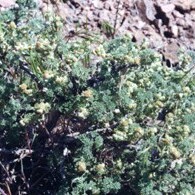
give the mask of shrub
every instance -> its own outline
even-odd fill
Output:
[[[119,37],[109,41],[96,36],[91,36],[79,39],[68,41],[63,38],[62,33],[63,23],[59,17],[49,14],[35,18],[28,13],[16,21],[12,21],[12,17],[3,18],[0,27],[0,71],[0,116],[1,120],[0,124],[1,188],[10,193],[47,194],[121,194],[125,192],[129,194],[192,194],[195,189],[194,177],[195,155],[194,151],[195,119],[195,84],[194,73],[188,69],[189,59],[185,54],[176,68],[169,68],[162,65],[161,55],[147,47],[146,42],[139,46],[135,45],[128,36]]]

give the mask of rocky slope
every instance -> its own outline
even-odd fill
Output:
[[[91,32],[99,31],[104,33],[108,38],[114,35],[127,34],[131,34],[134,42],[141,43],[145,38],[149,42],[151,47],[161,52],[168,63],[172,65],[177,64],[179,60],[177,56],[178,51],[182,48],[185,50],[190,50],[195,52],[195,0],[119,0],[66,0],[62,1],[58,0],[36,0],[39,7],[40,11],[44,12],[49,11],[53,11],[64,19],[65,23],[65,34],[68,35],[75,32],[76,27],[86,28]],[[15,4],[15,0],[0,0],[0,7],[4,9]]]

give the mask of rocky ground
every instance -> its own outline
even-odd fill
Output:
[[[195,51],[195,0],[119,0],[67,0],[63,1],[57,0],[36,0],[38,4],[39,8],[42,12],[48,11],[53,11],[60,15],[64,20],[67,34],[76,32],[75,31],[76,26],[85,27],[91,32],[99,31],[103,33],[109,38],[115,35],[126,34],[131,34],[133,37],[133,41],[134,41],[140,44],[145,38],[149,42],[151,47],[161,52],[166,60],[169,64],[177,64],[179,60],[177,56],[178,51],[182,48],[189,50]],[[0,8],[7,7],[14,5],[15,0],[0,0]]]

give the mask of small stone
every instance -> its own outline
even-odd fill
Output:
[[[141,44],[143,41],[145,37],[145,36],[142,32],[137,30],[133,30],[133,37],[138,44]]]
[[[155,18],[156,13],[157,15],[156,10],[154,6],[154,3],[152,1],[146,0],[142,0],[144,1],[138,1],[137,0],[136,5],[139,11],[141,18],[145,21],[153,21]]]
[[[184,19],[178,19],[176,23],[178,26],[184,26],[185,24],[185,23]]]
[[[195,1],[192,1],[191,4],[191,10],[195,10]]]
[[[195,10],[191,11],[191,20],[194,21],[195,21]],[[194,9],[195,9],[195,8],[194,7]]]
[[[173,33],[174,37],[178,37],[178,27],[176,25],[172,25],[171,28],[171,32]]]
[[[11,8],[9,7],[15,6],[16,3],[15,0],[0,0],[0,7],[7,8]]]
[[[94,10],[93,12],[94,16],[95,16],[99,17],[100,15],[100,11],[98,10]]]
[[[49,4],[49,5],[45,3],[43,4],[41,10],[42,8],[42,12],[51,12],[52,13],[53,12],[53,8],[52,4]]]
[[[179,12],[175,10],[174,9],[173,14],[174,16],[178,18],[183,18],[185,16]]]
[[[190,10],[192,2],[194,1],[192,0],[176,0],[172,2],[175,6],[185,11],[188,10]]]
[[[104,7],[103,2],[99,1],[95,1],[94,0],[93,5],[96,9],[98,9],[102,10]]]
[[[162,38],[159,34],[155,33],[153,33],[150,38],[151,38],[151,44],[150,42],[151,47],[159,49],[163,47],[163,43]]]
[[[137,28],[140,29],[142,29],[146,24],[146,23],[140,20],[139,20],[137,24]]]
[[[113,7],[112,2],[110,2],[106,1],[104,5],[104,8],[110,11],[114,8]]]
[[[106,21],[110,22],[111,20],[110,16],[110,12],[108,10],[104,10],[100,12],[100,21]]]
[[[173,42],[173,43],[168,44],[165,48],[165,51],[163,53],[164,58],[167,63],[172,66],[173,65],[175,65],[179,63],[179,59],[177,53],[178,52],[180,48],[177,44]]]
[[[169,13],[173,11],[175,9],[175,5],[173,4],[169,4],[165,5],[162,5],[160,6],[162,11],[165,13]]]

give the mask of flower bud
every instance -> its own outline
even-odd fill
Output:
[[[103,163],[99,164],[96,166],[96,168],[97,172],[101,174],[103,174],[105,171],[105,164]]]
[[[173,146],[171,146],[170,149],[170,154],[176,159],[180,158],[181,154],[177,148]]]
[[[88,89],[84,91],[83,90],[82,95],[83,97],[90,98],[94,95],[93,94],[92,90]]]
[[[79,161],[77,164],[77,171],[80,172],[85,172],[87,167],[86,168],[86,163],[83,161]]]
[[[17,27],[15,23],[15,21],[14,23],[13,21],[9,23],[9,28],[13,30],[14,29]]]

